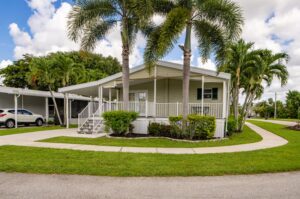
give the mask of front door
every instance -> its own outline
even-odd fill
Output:
[[[139,116],[145,116],[146,111],[146,107],[147,93],[146,91],[134,91],[136,92],[131,92],[129,97],[130,99],[130,109],[134,111],[139,113]]]

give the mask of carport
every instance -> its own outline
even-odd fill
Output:
[[[49,120],[49,110],[52,110],[53,106],[52,108],[48,101],[52,101],[52,97],[49,91],[43,91],[27,89],[10,87],[6,87],[0,86],[0,108],[13,108],[15,111],[15,127],[18,128],[17,121],[17,112],[18,108],[23,109],[27,109],[35,113],[43,115],[47,122]],[[65,94],[55,92],[54,95],[55,99],[63,100],[64,113],[68,119],[66,121],[66,125],[68,128],[71,120],[72,110],[72,102],[77,101],[81,101],[86,102],[90,100],[90,98],[78,95],[70,94],[67,95]],[[80,110],[73,106],[75,112],[76,116]]]

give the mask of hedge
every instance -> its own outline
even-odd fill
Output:
[[[122,135],[129,131],[130,127],[131,129],[132,127],[131,123],[138,118],[138,113],[130,111],[110,111],[102,114],[103,119],[104,118],[106,130],[107,131],[111,130],[116,134]]]

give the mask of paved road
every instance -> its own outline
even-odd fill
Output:
[[[73,175],[43,175],[25,174],[13,173],[15,174],[0,173],[0,199],[16,199],[20,198],[25,199],[51,199],[70,198],[74,199],[105,198],[130,199],[157,198],[169,199],[190,198],[256,198],[254,199],[263,198],[280,198],[300,199],[300,172],[292,172],[290,173],[264,174],[260,175],[225,176],[217,177],[144,177],[138,178],[132,177],[128,178],[112,177],[81,176]]]

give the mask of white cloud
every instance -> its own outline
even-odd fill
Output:
[[[28,25],[30,29],[30,32],[23,31],[16,23],[9,24],[10,34],[12,37],[15,44],[14,57],[17,59],[21,58],[25,53],[41,56],[51,52],[79,50],[79,43],[75,43],[68,38],[67,33],[67,16],[72,7],[69,3],[64,2],[56,9],[53,3],[58,0],[28,0],[28,6],[32,9],[33,13],[28,20]],[[122,48],[121,47],[120,27],[118,26],[110,32],[105,39],[98,42],[95,51],[96,53],[100,53],[106,56],[110,55],[117,58],[121,61]],[[145,46],[145,40],[139,33],[135,44],[133,48],[130,57],[130,64],[131,66],[142,63],[143,57],[140,49]],[[157,20],[161,20],[158,17]]]
[[[209,59],[204,63],[203,64],[202,59],[203,58],[199,57],[197,59],[197,66],[204,69],[212,70],[216,71],[216,64],[210,59]]]
[[[0,63],[0,69],[2,69],[8,66],[9,65],[13,64],[14,63],[10,60],[2,60]],[[2,85],[3,79],[0,75],[0,85]]]
[[[2,69],[8,66],[9,64],[10,66],[13,62],[10,60],[2,60],[0,63],[0,69]]]

